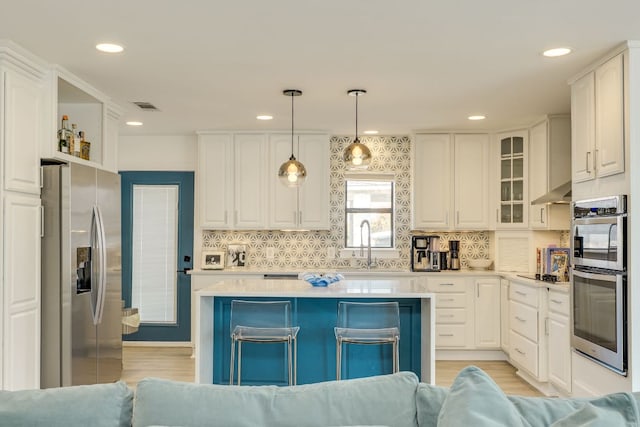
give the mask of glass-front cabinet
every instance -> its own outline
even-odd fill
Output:
[[[499,193],[496,217],[497,228],[516,228],[527,227],[528,223],[527,216],[528,209],[527,204],[528,197],[527,186],[527,169],[528,137],[527,130],[506,133],[498,135],[499,172],[498,170],[499,184]]]

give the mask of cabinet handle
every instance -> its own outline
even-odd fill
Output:
[[[521,322],[525,322],[526,324],[526,319],[524,319],[518,316],[515,316],[515,319]]]
[[[455,335],[451,334],[439,334],[439,336],[444,337],[451,337]]]
[[[589,168],[589,157],[591,153],[592,152],[588,151],[586,153],[586,173],[591,173],[591,170]]]
[[[455,316],[452,314],[441,314],[440,317],[447,318],[452,318]]]
[[[302,211],[299,211],[299,220],[298,224],[301,225],[302,223]]]
[[[45,230],[45,226],[44,221],[45,223],[44,206],[42,205],[40,205],[40,237],[43,238],[44,236]]]
[[[456,225],[460,225],[459,215],[459,211],[456,211]]]
[[[549,334],[549,319],[547,316],[545,319],[545,335],[548,336]]]
[[[520,291],[515,291],[516,294],[523,296],[527,296],[527,293]]]
[[[443,286],[454,286],[454,283],[441,283],[438,285]]]
[[[550,301],[556,304],[561,304],[562,302],[562,301],[554,299],[550,299]]]
[[[544,208],[540,208],[540,221],[543,225],[544,223],[543,215],[544,209]]]
[[[515,351],[522,355],[526,355],[526,352],[524,352],[517,348],[515,348]]]
[[[596,149],[594,150],[593,161],[593,170],[595,171],[597,168],[597,161],[598,149]]]
[[[443,302],[453,302],[454,300],[454,298],[440,298],[440,301]]]
[[[499,221],[499,208],[497,208],[496,211],[496,223],[500,222]]]

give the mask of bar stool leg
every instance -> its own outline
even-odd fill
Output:
[[[293,378],[293,385],[297,385],[297,339],[293,337],[294,353],[294,357],[293,361],[294,365],[293,372],[294,377]]]
[[[399,344],[397,338],[393,343],[393,373],[395,373],[399,372]]]
[[[237,385],[241,385],[241,370],[242,350],[242,342],[240,339],[237,343],[238,351],[238,356],[237,361],[238,359],[237,366],[238,364],[237,372],[238,370],[237,379]]]
[[[336,342],[336,380],[339,381],[341,380],[341,368],[342,346],[342,341],[339,337]]]
[[[234,372],[234,366],[235,346],[235,338],[233,335],[231,338],[231,345],[230,366],[230,375],[229,384],[233,386]]]

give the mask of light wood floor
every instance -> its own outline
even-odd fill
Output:
[[[141,379],[147,377],[154,377],[189,382],[194,382],[195,363],[191,355],[191,349],[183,347],[123,347],[123,367],[122,380],[134,389]],[[527,396],[539,396],[543,395],[515,374],[515,368],[506,362],[500,361],[436,361],[436,384],[442,386],[449,387],[460,370],[471,364],[479,367],[489,374],[505,393]]]

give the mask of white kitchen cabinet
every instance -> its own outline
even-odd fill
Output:
[[[501,345],[501,287],[500,280],[495,277],[490,279],[479,279],[475,280],[475,292],[476,296],[475,305],[475,344],[476,348],[484,348],[499,349]]]
[[[0,41],[0,171],[0,197],[2,208],[0,212],[0,312],[0,340],[3,344],[0,350],[0,390],[37,389],[40,385],[40,257],[41,215],[40,192],[40,147],[48,132],[47,99],[47,65],[40,60],[11,42]]]
[[[533,380],[539,383],[547,382],[547,362],[546,309],[547,303],[546,288],[512,281],[510,285],[509,301],[509,325],[510,329],[509,344],[510,348],[509,353],[510,362],[523,371]]]
[[[296,229],[329,230],[329,136],[325,134],[307,134],[297,135],[294,139],[294,153],[297,159],[303,163],[307,171],[307,177],[304,183],[299,188],[290,188],[283,185],[277,177],[278,167],[291,156],[291,134],[270,134],[269,139],[269,164],[268,173],[274,175],[268,179],[270,189],[269,206],[269,218],[268,223],[270,229]]]
[[[599,177],[604,177],[625,172],[624,131],[624,101],[625,97],[624,76],[624,53],[620,53],[572,83],[571,93],[572,117],[572,176],[573,182],[583,182]]]
[[[489,228],[489,184],[488,180],[489,174],[489,136],[485,134],[455,134],[454,139],[454,184],[455,188],[454,195],[454,209],[455,215],[454,222],[455,228],[468,230],[477,229],[485,230]],[[442,180],[430,184],[439,186]]]
[[[528,142],[528,134],[526,130],[497,134],[498,154],[498,204],[496,214],[496,229],[517,229],[528,228]]]
[[[457,350],[474,348],[475,343],[474,339],[473,310],[474,304],[472,287],[466,277],[442,276],[436,277],[427,277],[427,290],[436,294],[436,327],[435,347],[440,350],[444,349]]]
[[[537,124],[530,129],[529,184],[529,194],[532,201],[536,200],[562,185],[571,181],[571,124],[569,115],[554,115]],[[529,224],[532,229],[549,230],[564,230],[569,229],[569,203],[542,203],[529,206]]]
[[[505,354],[509,355],[509,329],[510,331],[509,322],[509,281],[506,279],[500,279],[500,326],[501,348],[505,353]]]
[[[548,293],[548,374],[549,382],[566,394],[570,394],[572,381],[571,366],[571,352],[570,335],[571,331],[570,322],[570,311],[569,294],[565,292],[557,291],[550,289]]]
[[[214,229],[228,229],[233,228],[234,210],[233,141],[232,134],[227,133],[213,134],[200,133],[198,137],[198,170],[196,176],[198,190],[199,220],[201,228]]]
[[[117,152],[119,120],[122,112],[119,106],[110,100],[110,98],[84,81],[61,67],[57,66],[51,70],[49,83],[51,102],[49,124],[46,130],[47,135],[42,138],[40,149],[42,158],[84,164],[118,173]],[[85,140],[90,143],[90,158],[87,160],[59,151],[57,132],[61,125],[61,119],[63,115],[67,115],[69,119],[69,126],[77,123],[77,130],[85,132]]]
[[[234,170],[234,229],[261,229],[265,228],[267,216],[267,172],[268,140],[266,134],[240,133],[234,135],[234,160],[233,164]],[[271,176],[276,176],[277,169]]]
[[[452,200],[451,195],[452,191],[451,154],[451,136],[447,134],[417,134],[414,138],[412,147],[413,203],[413,229],[448,229],[452,227],[453,223],[450,218]]]
[[[418,134],[414,136],[413,159],[413,229],[450,230],[456,229],[467,230],[489,229],[488,202],[488,177],[489,139],[487,134]]]

